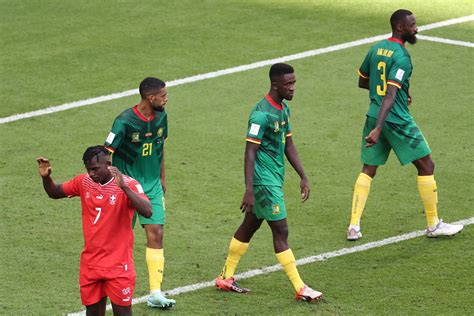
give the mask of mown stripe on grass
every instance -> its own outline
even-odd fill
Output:
[[[304,52],[277,58],[265,60],[253,63],[225,69],[166,82],[168,87],[176,86],[203,80],[219,77],[225,75],[241,72],[258,68],[273,64],[279,62],[285,62],[314,56],[327,53],[371,43],[387,38],[392,34],[389,33],[358,40]],[[50,114],[75,108],[99,103],[138,94],[138,89],[134,89],[125,91],[63,104],[56,106],[52,106],[44,109],[13,115],[6,117],[0,118],[0,124],[3,124],[33,117]],[[471,15],[443,21],[421,26],[417,30],[424,31],[447,26],[466,22],[474,20],[474,15]]]

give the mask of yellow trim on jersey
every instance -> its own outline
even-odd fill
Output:
[[[369,77],[364,74],[358,69],[358,72],[359,76],[360,76],[365,79],[369,79]]]
[[[402,86],[398,83],[393,81],[387,81],[387,85],[388,84],[398,87],[397,88],[401,89]]]
[[[257,139],[253,139],[253,138],[248,137],[247,136],[246,141],[257,144],[261,144],[261,141]]]

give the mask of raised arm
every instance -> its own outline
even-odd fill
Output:
[[[52,170],[51,165],[48,159],[43,157],[40,157],[35,160],[38,162],[39,173],[42,178],[43,184],[44,189],[50,198],[56,199],[63,198],[67,197],[62,188],[61,184],[55,183],[51,176]]]
[[[114,177],[117,185],[122,189],[129,199],[132,205],[137,211],[141,215],[147,218],[151,217],[152,213],[152,208],[151,204],[148,200],[144,199],[138,194],[131,189],[125,182],[122,173],[115,167],[110,165],[109,169]]]
[[[308,180],[306,176],[295,145],[293,141],[292,136],[288,136],[286,139],[285,150],[285,154],[288,160],[294,169],[300,177],[300,184],[302,203],[309,199],[310,193],[310,188]]]
[[[244,160],[244,171],[245,185],[246,189],[245,190],[240,208],[242,211],[246,211],[248,213],[252,213],[253,209],[254,202],[253,189],[253,181],[255,161],[256,154],[258,149],[260,145],[255,143],[249,142],[247,140],[246,145]]]

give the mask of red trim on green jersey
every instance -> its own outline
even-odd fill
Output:
[[[261,144],[261,140],[249,137],[247,137],[246,140],[247,141],[258,144]]]
[[[275,108],[279,110],[282,110],[283,109],[282,105],[281,105],[277,103],[271,98],[269,94],[268,93],[265,97],[270,104]]]
[[[400,89],[402,87],[400,83],[392,80],[388,80],[387,83],[388,84],[390,84],[395,86],[399,88]]]
[[[369,79],[369,76],[364,74],[361,70],[360,72],[360,69],[358,69],[358,73],[361,77],[365,79]]]
[[[391,38],[388,38],[388,41],[399,43],[400,45],[404,46],[404,42],[399,39],[393,37],[389,37]]]
[[[152,121],[155,117],[155,113],[154,113],[148,118],[143,115],[138,109],[138,105],[135,105],[132,109],[135,114],[142,120],[146,122],[148,122]]]

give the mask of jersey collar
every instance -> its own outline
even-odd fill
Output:
[[[146,122],[148,122],[152,121],[155,117],[155,113],[154,113],[148,118],[143,115],[138,109],[138,105],[135,105],[132,109],[135,114],[142,120]]]
[[[391,38],[388,38],[388,41],[399,43],[400,45],[405,46],[403,41],[402,41],[399,39],[393,37],[389,37]]]
[[[282,110],[283,109],[282,105],[281,105],[277,103],[271,98],[269,94],[268,93],[265,97],[268,102],[275,108],[279,110]]]

